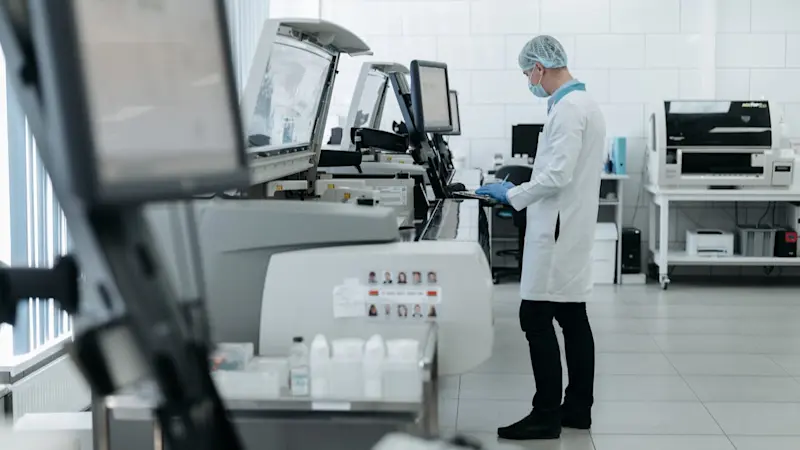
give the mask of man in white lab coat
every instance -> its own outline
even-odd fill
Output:
[[[539,36],[526,44],[519,56],[519,62],[534,96],[548,99],[548,117],[534,163],[531,180],[516,187],[506,182],[482,187],[477,193],[486,194],[519,210],[527,209],[527,226],[522,264],[520,322],[528,340],[536,388],[531,415],[514,424],[497,430],[500,438],[519,440],[559,438],[562,427],[590,429],[594,374],[594,342],[586,311],[586,303],[592,296],[592,249],[597,218],[601,170],[604,157],[606,124],[599,106],[586,91],[585,85],[574,79],[567,68],[567,56],[561,44],[551,36]],[[563,330],[569,381],[562,403],[562,370],[559,346],[553,324],[554,318]]]

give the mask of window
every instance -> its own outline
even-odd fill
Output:
[[[4,122],[7,139],[2,140],[8,145],[6,150],[8,197],[8,261],[12,266],[50,267],[56,258],[68,251],[69,243],[65,218],[55,197],[49,178],[39,157],[37,147],[21,108],[17,103],[13,92],[3,79],[2,90],[6,98],[2,103],[7,118]],[[19,306],[16,326],[0,329],[0,356],[21,356],[29,354],[55,340],[71,333],[72,321],[53,299],[30,299]]]

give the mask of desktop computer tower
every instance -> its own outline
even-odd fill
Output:
[[[627,227],[622,229],[622,240],[621,245],[622,249],[621,262],[623,274],[637,274],[642,272],[641,230],[634,228]]]

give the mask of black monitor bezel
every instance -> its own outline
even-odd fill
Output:
[[[453,131],[452,116],[450,101],[450,91],[448,65],[444,63],[419,60],[413,60],[410,65],[410,79],[411,103],[411,109],[415,120],[417,132],[426,133],[438,133],[443,134]],[[444,70],[448,107],[448,119],[450,123],[448,127],[429,127],[425,123],[420,73],[420,68],[424,67],[440,69]]]
[[[39,73],[43,88],[51,94],[45,97],[46,110],[51,111],[50,124],[52,132],[58,135],[69,156],[63,162],[74,191],[82,199],[90,204],[106,205],[192,198],[197,195],[221,191],[249,185],[249,172],[243,132],[234,134],[233,142],[237,168],[229,173],[194,176],[190,178],[131,180],[109,184],[102,183],[99,171],[92,126],[87,118],[91,117],[88,101],[88,91],[77,27],[78,27],[75,2],[65,1],[31,2],[41,9],[38,16],[44,19],[37,32],[43,44]],[[206,0],[212,2],[217,14],[219,37],[223,54],[223,72],[228,99],[228,105],[234,129],[243,130],[236,85],[226,8],[223,0]]]

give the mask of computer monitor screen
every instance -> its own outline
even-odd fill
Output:
[[[179,177],[216,176],[233,172],[241,166],[241,138],[223,28],[224,21],[217,0],[155,0],[146,3],[97,0],[72,0],[79,48],[99,181],[104,184],[121,184],[145,180],[169,180]]]
[[[324,89],[332,59],[330,54],[312,46],[297,42],[288,38],[279,37],[276,41],[272,50],[267,68],[263,76],[254,109],[250,117],[246,117],[245,127],[248,137],[259,135],[264,137],[267,143],[258,151],[268,151],[301,146],[310,144],[320,106],[320,102]]]
[[[450,111],[452,127],[453,127],[451,132],[444,134],[450,135],[454,135],[456,136],[461,135],[460,124],[460,115],[458,97],[457,91],[451,90],[449,94],[450,98]]]
[[[538,147],[539,137],[543,129],[543,125],[539,124],[522,124],[513,126],[512,131],[512,155],[526,155],[535,158]]]
[[[427,133],[443,133],[452,131],[453,126],[451,121],[448,74],[446,64],[418,61],[412,61],[411,68],[411,87],[413,112],[417,130]]]
[[[358,103],[358,108],[354,120],[353,127],[360,128],[360,127],[375,128],[380,125],[374,123],[377,111],[383,100],[388,82],[388,78],[384,73],[377,71],[372,71],[367,75],[361,97]]]

